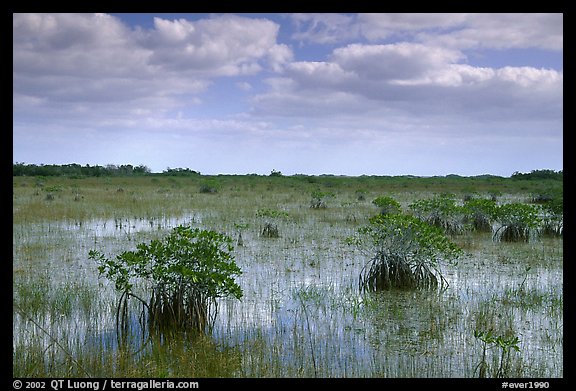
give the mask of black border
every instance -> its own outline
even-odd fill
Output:
[[[571,15],[567,11],[567,1],[559,2],[491,2],[444,1],[440,4],[398,2],[394,4],[387,2],[331,2],[329,6],[325,3],[312,3],[257,1],[226,2],[172,1],[147,2],[131,0],[121,2],[108,2],[104,1],[92,2],[57,3],[44,1],[28,1],[10,5],[10,13],[6,13],[5,28],[9,30],[11,14],[17,12],[104,12],[109,13],[138,12],[145,13],[149,12],[238,13],[326,12],[434,12],[557,12],[564,13],[565,18]],[[278,386],[299,387],[344,387],[352,389],[359,387],[374,390],[393,390],[404,387],[465,390],[470,389],[490,390],[503,389],[502,382],[515,383],[524,383],[540,381],[549,382],[549,390],[564,389],[573,382],[569,362],[573,340],[569,331],[564,336],[564,378],[540,379],[535,378],[509,379],[433,378],[337,378],[323,379],[301,378],[238,378],[222,379],[200,378],[189,379],[183,378],[169,378],[173,381],[198,381],[200,389],[241,388],[257,389],[262,388],[268,389]],[[5,363],[10,362],[10,371],[4,383],[12,390],[14,381],[19,380],[23,382],[34,380],[45,381],[47,390],[51,380],[58,380],[62,378],[31,379],[12,378],[12,358],[6,357]],[[564,172],[569,182],[571,178],[571,149],[564,143]],[[567,284],[568,291],[564,296],[565,314],[570,314],[572,303],[571,285]],[[564,253],[569,261],[563,266],[570,277],[573,265],[569,247],[565,247]],[[565,224],[570,232],[571,211],[569,207],[565,211]],[[134,379],[110,378],[119,381],[137,381],[150,380],[153,378],[138,378]],[[6,302],[4,308],[12,308],[12,303],[7,302],[11,296],[7,292],[4,296]],[[98,381],[101,391],[105,378],[84,379],[90,381]],[[565,329],[570,330],[571,318],[564,316]],[[13,345],[7,341],[6,356]],[[3,221],[10,221],[13,215],[9,215]],[[12,37],[11,30],[3,36]],[[4,156],[12,156],[12,149]],[[10,71],[6,69],[3,74],[8,75]],[[570,76],[566,80],[571,87]],[[569,183],[564,189],[570,189]],[[167,379],[153,379],[159,381]],[[569,22],[564,25],[570,26]]]

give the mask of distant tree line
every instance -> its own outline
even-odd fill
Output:
[[[123,165],[114,165],[110,164],[105,166],[96,165],[92,166],[88,164],[82,166],[79,164],[49,165],[39,165],[33,164],[15,163],[13,166],[13,176],[57,176],[80,177],[122,176],[136,176],[150,174],[150,169],[144,165],[134,166],[129,164]]]
[[[109,164],[105,166],[87,164],[83,166],[75,163],[60,165],[54,165],[15,163],[13,165],[13,176],[57,176],[80,177],[96,177],[127,176],[159,175],[174,176],[192,176],[201,175],[200,172],[186,168],[168,168],[161,173],[151,173],[151,171],[147,166],[143,165],[134,166],[130,164],[120,165]],[[563,170],[557,171],[546,169],[533,170],[529,173],[521,173],[517,171],[512,174],[511,179],[533,180],[550,179],[563,181]],[[269,176],[274,177],[283,177],[281,171],[272,170]],[[458,177],[453,174],[446,177]],[[319,175],[322,176],[333,176],[331,175]],[[303,176],[303,174],[297,175],[294,176]]]
[[[563,180],[563,170],[557,171],[546,169],[541,170],[533,170],[529,173],[521,173],[517,171],[513,173],[511,177],[512,179],[535,180],[548,179],[559,180]]]
[[[188,168],[168,168],[162,172],[162,174],[172,176],[189,176],[200,175],[200,172],[192,170]]]

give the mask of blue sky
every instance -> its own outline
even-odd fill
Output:
[[[563,14],[339,14],[13,14],[13,161],[38,164],[144,164],[155,172],[178,167],[188,167],[204,174],[269,174],[273,169],[288,174],[379,175],[511,175],[514,171],[527,172],[536,169],[563,170]]]

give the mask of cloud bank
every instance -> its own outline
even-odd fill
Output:
[[[30,157],[67,160],[111,159],[117,154],[154,166],[155,170],[177,165],[198,168],[180,147],[184,145],[196,152],[212,148],[228,155],[215,170],[231,172],[240,167],[252,171],[270,171],[261,165],[275,162],[294,166],[294,171],[316,171],[330,166],[347,171],[346,155],[366,155],[383,167],[413,156],[412,161],[433,159],[435,145],[440,153],[457,148],[492,150],[493,161],[505,165],[507,150],[517,158],[539,144],[550,158],[553,150],[561,154],[563,118],[563,69],[538,66],[537,56],[563,54],[563,14],[309,14],[244,16],[240,15],[207,15],[194,18],[154,18],[149,28],[145,28],[108,14],[13,14],[13,76],[14,160],[31,161]],[[489,57],[479,64],[477,59],[496,54],[502,58],[513,49],[535,59],[520,65],[490,63]],[[88,141],[93,150],[68,156],[71,144],[80,149]],[[381,158],[383,150],[397,150],[397,157]],[[160,144],[169,152],[150,158]],[[360,163],[348,172],[363,173]],[[417,167],[397,165],[397,172]],[[465,155],[451,162],[462,166]],[[296,154],[302,163],[289,163]],[[549,161],[561,165],[561,156]]]

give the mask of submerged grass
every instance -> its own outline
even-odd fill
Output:
[[[459,197],[472,190],[487,198],[492,191],[500,193],[499,198],[516,200],[538,188],[537,184],[482,178],[446,178],[214,177],[218,192],[203,194],[198,190],[206,178],[111,178],[89,179],[44,178],[40,187],[34,178],[14,178],[13,215],[13,377],[139,377],[478,377],[476,369],[483,350],[474,335],[474,329],[493,330],[502,336],[518,336],[520,352],[511,353],[507,370],[514,377],[563,377],[563,333],[562,238],[542,238],[530,243],[493,242],[490,233],[470,232],[452,237],[467,254],[457,265],[441,269],[450,286],[446,290],[359,292],[357,279],[367,258],[343,242],[380,210],[368,200],[390,193],[406,209],[413,201],[445,190]],[[241,229],[242,245],[235,248],[236,261],[245,273],[237,280],[245,294],[241,302],[219,299],[219,314],[211,335],[193,339],[181,334],[149,342],[138,354],[135,345],[125,350],[117,346],[114,317],[118,297],[108,282],[97,277],[96,264],[87,259],[88,250],[97,247],[116,254],[141,242],[163,237],[170,229],[183,222],[202,228],[215,230],[236,238]],[[262,210],[283,211],[289,218],[275,220],[280,236],[273,239],[262,237]],[[310,193],[317,190],[333,193],[327,209],[310,210]],[[487,352],[488,374],[499,367],[501,357],[497,349]],[[45,200],[47,186],[55,199]],[[359,189],[365,201],[357,199]],[[19,305],[27,316],[16,310]]]
[[[150,344],[151,348],[136,357],[129,351],[107,349],[101,346],[87,346],[80,340],[68,339],[60,342],[61,346],[52,343],[47,348],[41,340],[32,340],[25,344],[15,345],[13,359],[14,364],[13,377],[58,377],[69,378],[82,377],[107,378],[111,377],[126,378],[138,377],[161,378],[181,377],[186,378],[209,377],[234,377],[240,373],[241,357],[237,350],[218,345],[206,337],[199,337],[192,340],[181,337],[163,341],[155,340]],[[69,350],[74,354],[66,354]]]

